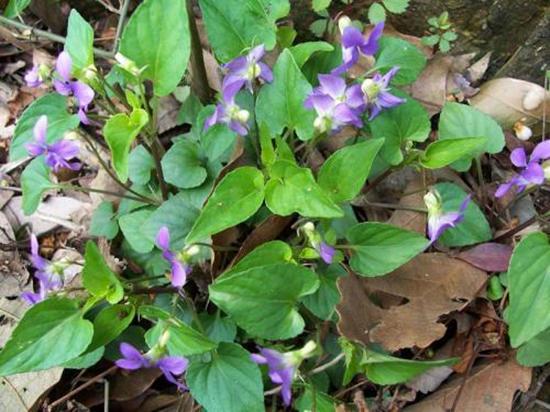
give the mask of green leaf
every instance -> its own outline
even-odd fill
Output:
[[[258,0],[200,0],[199,2],[202,12],[208,38],[216,56],[221,62],[226,62],[238,56],[247,49],[259,44],[264,44],[267,50],[271,50],[276,45],[276,29],[275,20],[279,14],[284,14],[284,9],[274,7],[275,15],[269,13],[265,6],[268,1]],[[282,2],[271,2],[276,5]]]
[[[160,96],[168,95],[176,89],[186,70],[190,55],[190,34],[188,24],[188,18],[185,0],[145,0],[136,9],[129,20],[124,30],[120,44],[120,52],[135,62],[139,68],[146,67],[143,75],[153,82],[155,95]]]
[[[414,82],[425,66],[427,61],[425,56],[417,47],[406,41],[398,38],[385,36],[380,39],[380,47],[376,57],[376,64],[375,69],[385,73],[395,66],[401,67],[399,71],[393,80],[393,85],[404,85]]]
[[[187,237],[186,242],[193,243],[238,224],[250,218],[261,206],[264,198],[264,177],[258,169],[251,167],[241,167],[229,173],[219,182]]]
[[[376,24],[378,23],[386,20],[386,12],[384,8],[381,4],[377,3],[373,3],[369,8],[368,13],[368,17],[371,24]]]
[[[237,140],[237,134],[224,124],[216,124],[208,129],[208,130],[201,138],[201,150],[210,161],[218,160]]]
[[[462,158],[470,155],[477,150],[480,146],[484,146],[486,142],[486,138],[478,138],[474,137],[472,138],[450,139],[437,141],[430,144],[426,149],[420,161],[420,163],[423,167],[431,169],[436,169],[444,167]]]
[[[516,356],[518,363],[524,366],[531,367],[542,366],[545,364],[550,362],[550,328],[549,328],[529,340],[519,348]]]
[[[120,228],[126,239],[132,248],[139,253],[148,253],[154,248],[154,242],[145,230],[146,228],[145,224],[151,216],[153,212],[149,209],[140,209],[140,210],[124,215],[119,218],[119,222]]]
[[[319,12],[326,9],[330,6],[332,0],[312,0],[312,7],[315,12]]]
[[[24,315],[0,353],[0,377],[19,373],[43,370],[59,365],[80,355],[88,346],[92,339],[93,329],[91,322],[83,318],[83,313],[79,308],[77,302],[64,298],[50,298],[31,307]]]
[[[21,14],[29,5],[31,1],[32,0],[9,0],[9,2],[4,12],[4,15],[9,18],[13,18]]]
[[[206,313],[203,313],[199,315],[200,320],[209,338],[216,342],[234,342],[237,332],[237,328],[235,322],[229,317],[222,317],[220,311],[218,310],[215,315],[210,315]]]
[[[155,169],[155,164],[154,159],[147,149],[143,145],[139,145],[130,152],[128,160],[128,176],[133,183],[139,185],[147,185],[151,178],[151,171]]]
[[[266,183],[265,194],[265,199],[267,207],[274,213],[283,216],[287,216],[295,212],[305,217],[321,217],[328,218],[343,217],[343,212],[340,207],[333,202],[326,191],[317,184],[310,169],[306,168],[301,168],[288,161],[280,160],[275,163],[271,170],[271,179]]]
[[[300,298],[315,292],[319,285],[318,276],[304,267],[289,263],[282,263],[265,266],[259,266],[220,277],[209,287],[210,299],[219,307],[232,317],[235,322],[249,334],[267,339],[286,339],[296,336],[302,332],[304,327],[304,321],[296,307]]]
[[[123,289],[121,284],[114,272],[110,269],[97,245],[92,241],[88,241],[86,245],[85,255],[84,257],[85,261],[82,273],[83,285],[92,295],[99,297],[105,297],[107,301],[114,304],[120,301],[123,297]]]
[[[439,49],[442,53],[446,53],[451,50],[451,46],[450,42],[442,38],[439,42]]]
[[[300,68],[314,55],[321,52],[330,52],[334,50],[334,47],[329,43],[322,41],[312,41],[310,42],[305,42],[289,48],[290,51],[298,67]]]
[[[239,261],[228,271],[223,274],[224,279],[226,280],[231,276],[252,268],[281,263],[288,263],[292,262],[293,254],[292,250],[289,245],[284,242],[278,240],[267,242],[257,247]]]
[[[392,385],[408,381],[434,367],[447,366],[455,364],[459,359],[455,358],[429,361],[420,361],[396,358],[392,356],[366,349],[361,363],[364,368],[367,378],[374,383],[381,385]]]
[[[166,153],[163,157],[161,162],[164,176],[166,181],[175,186],[183,189],[196,187],[201,185],[207,179],[207,171],[199,154],[199,146],[194,142],[182,139],[177,141]]]
[[[311,385],[306,385],[305,390],[301,396],[297,399],[294,405],[300,412],[309,412],[313,411],[320,412],[335,412],[335,405],[331,397],[324,393],[319,391],[315,386]]]
[[[94,33],[93,29],[90,25],[79,13],[76,9],[72,9],[69,16],[65,49],[71,57],[73,65],[72,69],[76,77],[80,77],[86,69],[94,64],[93,44],[94,40]]]
[[[440,238],[439,242],[444,245],[450,247],[464,246],[489,241],[492,237],[492,232],[489,224],[483,213],[475,203],[471,201],[466,209],[464,220],[455,227],[446,230]],[[434,186],[441,196],[443,212],[448,212],[457,211],[467,195],[461,188],[452,183],[439,183]]]
[[[336,284],[339,277],[347,276],[347,272],[340,266],[335,264],[329,266],[323,267],[317,270],[320,282],[319,289],[313,294],[305,296],[303,300],[304,305],[314,314],[321,319],[326,320],[330,320],[334,313],[336,305],[340,302],[341,296]]]
[[[100,311],[93,321],[94,333],[92,341],[87,349],[87,353],[92,352],[101,347],[106,345],[118,337],[131,323],[134,318],[135,312],[135,307],[131,304],[120,304],[106,307]]]
[[[384,275],[398,268],[425,250],[428,245],[428,240],[418,233],[402,229],[388,224],[371,222],[357,224],[348,231],[347,237],[352,253],[350,264],[351,268],[362,276],[373,277]]]
[[[385,110],[369,123],[369,126],[373,137],[378,138],[385,138],[385,142],[380,151],[380,156],[388,163],[392,165],[399,165],[404,159],[402,151],[409,141],[422,142],[427,139],[431,130],[431,125],[427,111],[416,101],[402,92],[392,91],[399,97],[406,98],[406,102],[389,110]]]
[[[392,13],[399,14],[404,13],[407,9],[409,5],[409,0],[382,0],[383,3],[386,8]]]
[[[297,35],[296,30],[289,26],[282,26],[278,27],[277,34],[277,42],[278,46],[282,49],[291,47]]]
[[[118,233],[119,229],[112,203],[108,201],[102,201],[93,213],[89,229],[90,235],[99,237],[102,236],[109,240],[114,239]]]
[[[67,369],[85,369],[90,367],[94,365],[100,361],[103,356],[105,351],[105,347],[100,347],[91,352],[88,352],[75,358],[63,363],[61,366]]]
[[[144,224],[143,232],[150,241],[154,242],[157,234],[161,227],[166,226],[170,232],[171,247],[175,250],[182,249],[185,245],[185,239],[199,215],[202,205],[202,201],[191,194],[185,192],[181,192],[166,201],[157,209],[153,212]]]
[[[451,42],[457,40],[458,36],[454,31],[447,31],[442,34],[442,38],[449,42]]]
[[[209,412],[264,412],[263,384],[260,371],[257,365],[250,360],[250,353],[237,344],[229,343],[221,343],[217,351],[213,353],[210,359],[194,358],[190,363],[186,375],[186,381],[193,397]]]
[[[363,142],[341,148],[332,154],[325,162],[320,169],[318,175],[318,180],[319,186],[325,190],[336,204],[354,199],[360,191],[369,175],[374,159],[384,142],[384,139],[372,139]]]
[[[56,187],[49,179],[50,169],[46,166],[44,157],[41,156],[34,159],[30,162],[22,173],[20,180],[23,198],[22,203],[22,208],[25,215],[30,215],[35,212],[38,207],[45,192]]]
[[[315,117],[314,111],[305,108],[303,102],[312,89],[309,83],[300,70],[289,49],[285,49],[280,55],[273,69],[274,79],[272,83],[263,86],[259,92],[256,104],[256,116],[258,124],[266,123],[272,135],[280,135],[285,128],[295,130],[300,140],[308,140],[312,138],[314,133],[313,124]]]
[[[509,325],[508,331],[512,347],[516,348],[529,341],[550,327],[550,312],[547,307],[550,300],[550,245],[546,234],[538,232],[528,235],[522,239],[513,252],[507,276],[509,295],[509,304],[505,313],[505,318]]]
[[[435,35],[426,36],[422,37],[421,42],[422,40],[422,44],[429,46],[434,46],[439,43],[440,39],[440,36],[437,34],[433,34]]]
[[[26,108],[17,122],[10,148],[10,161],[19,160],[28,156],[25,145],[34,140],[33,129],[39,118],[43,115],[47,115],[48,119],[47,143],[52,143],[63,138],[63,134],[69,130],[78,127],[80,121],[78,116],[70,114],[67,110],[67,98],[56,93],[50,93],[39,98]]]
[[[471,160],[484,152],[491,153],[499,153],[504,147],[505,142],[502,130],[496,121],[486,114],[472,107],[463,104],[450,102],[445,104],[441,113],[439,123],[439,139],[455,139],[467,137],[482,137],[486,139],[486,144],[482,147],[473,153],[471,157],[454,163],[453,166],[457,171],[465,171],[469,169],[471,164]]]
[[[130,149],[133,142],[141,130],[148,122],[148,116],[146,111],[142,109],[137,109],[132,112],[130,116],[120,113],[113,116],[105,123],[103,130],[103,134],[112,154],[112,160],[113,166],[118,176],[122,182],[128,181],[128,166]]]
[[[312,33],[318,38],[322,38],[324,34],[328,27],[329,23],[327,19],[323,18],[321,19],[316,20],[312,23],[311,23],[309,28]]]

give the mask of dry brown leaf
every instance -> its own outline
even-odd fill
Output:
[[[160,98],[159,101],[158,132],[161,134],[177,126],[178,122],[177,120],[180,107],[180,103],[171,95]]]
[[[546,122],[550,122],[550,93],[545,91],[543,87],[533,83],[522,80],[511,78],[501,78],[492,80],[483,84],[480,88],[480,92],[469,100],[471,105],[494,118],[504,128],[510,128],[519,120],[524,119],[527,125],[542,121],[544,110],[546,111]]]
[[[342,302],[336,307],[340,317],[338,328],[341,334],[350,339],[357,340],[367,344],[373,342],[380,344],[390,351],[413,347],[425,348],[445,334],[446,327],[438,321],[441,316],[460,309],[467,302],[473,299],[481,290],[487,279],[486,273],[460,260],[451,258],[440,252],[420,255],[390,274],[380,278],[361,278],[354,274],[338,280],[338,286],[342,296]]]
[[[25,267],[21,261],[19,254],[16,248],[16,241],[13,229],[4,213],[0,212],[0,243],[3,247],[0,251],[0,296],[4,297],[11,296],[19,296],[24,290],[30,288],[24,284],[28,284],[29,275]]]
[[[402,228],[412,230],[425,235],[425,231],[427,222],[427,214],[420,212],[408,210],[396,210],[389,219],[388,223]],[[401,206],[421,208],[425,206],[423,198],[425,191],[423,189],[424,185],[420,175],[419,175],[408,184],[405,190],[406,196],[401,197],[399,204]]]
[[[499,361],[481,365],[475,367],[467,378],[458,402],[454,410],[459,411],[494,412],[512,411],[512,402],[516,390],[527,391],[531,381],[531,369],[520,366],[512,359],[503,363]],[[462,377],[457,377],[420,402],[404,409],[405,412],[448,412],[452,407],[463,381]]]
[[[163,373],[157,368],[144,368],[132,372],[120,371],[114,376],[110,382],[111,387],[110,394],[110,399],[121,401],[129,400],[137,397],[144,393],[154,383],[156,379],[160,377]]]

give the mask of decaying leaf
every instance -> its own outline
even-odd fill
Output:
[[[407,229],[423,234],[425,233],[427,221],[427,214],[425,213],[409,210],[400,210],[395,211],[389,219],[388,223],[402,228]],[[399,204],[400,206],[420,208],[425,207],[423,199],[425,192],[423,189],[424,185],[419,174],[417,177],[408,184],[405,190],[406,195],[401,198]]]
[[[467,262],[476,267],[489,272],[503,272],[507,271],[513,248],[509,245],[494,243],[484,243],[462,252],[458,254],[457,258]]]
[[[9,222],[4,213],[0,212],[0,243],[3,247],[0,250],[0,296],[4,297],[9,296],[17,296],[22,293],[28,280],[29,275],[21,260],[18,252],[16,248],[16,241],[14,232]]]
[[[111,384],[110,399],[121,401],[132,399],[137,397],[144,393],[162,374],[158,368],[144,368],[136,371],[129,372],[125,371],[120,371],[112,378],[110,384]]]
[[[546,109],[546,122],[550,122],[550,93],[544,90],[542,86],[522,80],[510,78],[502,78],[489,81],[482,85],[479,93],[470,100],[471,105],[493,117],[503,128],[510,128],[519,120],[524,119],[527,125],[542,121],[544,112]]]
[[[341,334],[350,339],[357,340],[367,344],[373,342],[379,343],[389,351],[413,347],[425,348],[445,334],[446,327],[438,321],[442,315],[458,310],[480,293],[487,278],[486,273],[460,260],[451,258],[440,252],[420,255],[390,274],[379,278],[360,278],[354,274],[338,280],[338,286],[342,295],[342,302],[336,307],[340,317],[338,328]]]
[[[513,359],[505,362],[496,361],[475,367],[467,378],[458,402],[453,410],[460,411],[493,412],[511,411],[514,394],[518,390],[527,391],[531,381],[531,369],[518,365]],[[451,410],[453,404],[463,382],[462,377],[458,377],[440,388],[436,392],[420,402],[404,409],[405,412],[445,412]]]
[[[426,394],[432,392],[440,386],[442,382],[446,380],[453,372],[453,368],[446,366],[438,366],[430,369],[424,373],[418,376],[411,381],[407,383],[407,386],[413,389],[418,392]]]

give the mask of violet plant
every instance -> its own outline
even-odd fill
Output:
[[[32,103],[20,117],[10,151],[11,160],[27,160],[21,175],[24,213],[33,214],[47,194],[70,190],[97,191],[119,198],[101,203],[92,217],[81,276],[84,292],[76,295],[63,284],[62,268],[55,268],[39,256],[37,239],[31,234],[31,257],[35,280],[21,297],[31,305],[0,354],[0,376],[46,369],[70,362],[86,369],[98,362],[106,348],[119,354],[115,364],[127,373],[143,368],[159,368],[167,380],[190,395],[208,411],[261,411],[268,405],[275,410],[279,402],[290,409],[310,398],[315,375],[328,370],[350,378],[362,373],[375,384],[384,380],[370,368],[372,363],[390,362],[392,383],[406,382],[432,366],[452,365],[456,360],[402,359],[383,352],[383,348],[348,341],[334,328],[340,297],[333,272],[367,278],[387,275],[421,254],[435,249],[486,243],[493,235],[477,203],[478,197],[446,182],[424,187],[428,225],[424,235],[387,223],[367,221],[351,207],[368,197],[367,183],[406,167],[424,173],[450,166],[462,172],[486,153],[498,153],[505,145],[501,128],[490,117],[464,104],[446,103],[439,118],[439,137],[428,143],[432,128],[425,108],[399,88],[413,83],[426,65],[425,55],[408,41],[384,35],[384,23],[378,23],[367,36],[345,17],[340,20],[341,39],[301,46],[277,43],[277,23],[288,14],[290,4],[264,10],[266,18],[258,21],[258,2],[232,0],[216,6],[213,1],[200,1],[207,36],[223,79],[214,99],[199,59],[189,59],[201,47],[191,33],[195,22],[182,0],[143,0],[126,23],[115,58],[96,65],[93,46],[93,29],[75,9],[70,14],[66,43],[53,67],[32,67],[24,77],[29,86],[47,88],[49,92]],[[498,189],[497,194],[544,183],[548,149],[545,141],[528,157],[520,148],[512,153],[512,162],[523,171]],[[164,97],[191,91],[181,106],[179,136],[162,140],[158,118]],[[279,232],[250,248],[246,236],[265,219],[281,219],[286,222]],[[115,192],[70,183],[84,173],[97,173],[100,166],[120,190]],[[124,271],[114,273],[97,246],[94,238],[105,238],[111,244],[111,253],[129,263]],[[354,131],[331,154],[324,144],[350,129]],[[314,391],[336,405],[329,387]],[[531,338],[532,332],[514,340],[517,347]],[[311,168],[314,156],[323,157],[319,167]],[[144,342],[139,348],[127,343],[130,332],[134,342]],[[85,153],[96,158],[95,164],[87,164]],[[193,77],[185,76],[191,60]],[[328,347],[340,337],[341,346]],[[133,321],[142,327],[128,330]]]

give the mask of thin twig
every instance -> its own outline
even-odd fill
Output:
[[[30,31],[31,35],[33,35],[64,44],[66,42],[66,38],[43,30],[37,29],[31,26],[5,17],[0,15],[0,25],[12,26],[20,30]],[[101,49],[93,48],[94,55],[108,59],[112,59],[114,56],[112,53]]]
[[[118,46],[124,25],[125,23],[126,17],[128,10],[130,1],[128,0],[123,0],[122,6],[118,14],[120,15],[119,18],[117,26],[116,31],[112,52],[115,53],[117,52]]]
[[[345,354],[344,353],[340,353],[340,354],[330,361],[314,369],[309,372],[309,376],[317,374],[333,366],[339,362],[340,362],[340,360],[344,358]]]
[[[189,29],[191,40],[191,49],[190,64],[193,76],[191,84],[191,87],[194,93],[204,105],[212,99],[212,92],[209,86],[203,55],[203,52],[193,10],[192,4],[191,0],[186,0],[186,4],[189,23]]]

